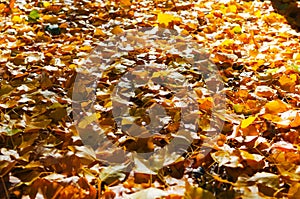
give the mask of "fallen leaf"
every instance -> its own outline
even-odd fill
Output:
[[[296,199],[300,198],[300,183],[293,183],[293,186],[292,184],[288,192],[289,199]]]
[[[184,198],[187,199],[215,199],[215,196],[210,192],[200,187],[196,187],[189,184],[189,182],[186,182],[186,190]]]
[[[267,114],[268,113],[275,114],[287,111],[288,109],[287,105],[283,102],[280,100],[274,100],[269,102],[265,105],[266,109]]]
[[[162,13],[158,13],[157,18],[158,23],[161,24],[165,25],[167,27],[169,24],[170,23],[174,21],[179,21],[180,23],[181,19],[178,17],[176,17],[170,14]]]
[[[299,127],[300,125],[300,113],[297,113],[295,118],[294,119],[290,124],[291,127]]]
[[[241,124],[241,128],[246,128],[254,122],[257,117],[258,116],[251,116],[246,119],[242,120]]]
[[[116,35],[120,34],[124,32],[122,28],[120,26],[116,26],[111,30],[111,34],[112,32],[115,36]]]
[[[81,128],[85,128],[90,124],[93,122],[98,120],[101,116],[101,114],[99,113],[92,113],[94,114],[85,117],[79,122],[78,127]]]
[[[23,20],[20,16],[16,16],[16,15],[12,17],[12,22],[14,23],[18,23],[18,24],[23,22]]]
[[[266,172],[259,172],[254,175],[255,176],[250,177],[247,181],[252,181],[256,183],[260,183],[272,188],[277,189],[279,188],[279,176],[275,174]]]
[[[35,10],[35,9],[31,11],[28,16],[29,18],[30,19],[34,21],[37,21],[35,20],[39,19],[40,16],[38,10]]]

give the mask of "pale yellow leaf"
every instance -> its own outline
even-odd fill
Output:
[[[87,116],[83,118],[84,119],[80,121],[78,125],[79,128],[85,128],[90,124],[95,121],[96,121],[101,117],[100,113],[94,113],[91,115]]]

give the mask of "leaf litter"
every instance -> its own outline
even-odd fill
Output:
[[[299,181],[300,101],[299,72],[300,58],[298,50],[300,33],[288,24],[291,20],[282,16],[277,5],[286,5],[280,1],[182,1],[134,1],[125,0],[97,1],[51,2],[15,1],[0,2],[0,78],[1,82],[0,93],[0,146],[0,192],[4,198],[38,198],[139,198],[143,197],[152,198],[299,198],[300,188]],[[134,133],[134,124],[140,124],[149,120],[145,110],[158,101],[162,102],[169,116],[162,121],[157,120],[158,125],[166,124],[170,119],[176,122],[163,126],[163,130],[151,139],[136,139],[112,128],[115,124],[111,117],[112,103],[107,94],[112,90],[106,90],[106,80],[111,83],[129,69],[133,61],[169,59],[178,70],[171,73],[181,79],[183,72],[197,88],[199,111],[198,115],[203,118],[199,123],[200,131],[192,136],[194,140],[188,152],[180,159],[156,172],[140,173],[123,173],[118,170],[131,166],[121,162],[113,166],[109,167],[99,160],[99,156],[111,156],[122,151],[102,151],[106,147],[97,145],[97,139],[91,145],[99,148],[96,152],[103,152],[97,154],[83,145],[72,119],[74,113],[83,112],[78,127],[88,129],[87,136],[93,136],[94,130],[91,124],[97,121],[103,129],[103,133],[128,150],[146,152],[161,148],[168,144],[178,129],[178,112],[174,101],[165,98],[171,94],[170,90],[151,85],[142,88],[136,96],[136,101],[140,101],[142,107],[131,107],[131,117],[121,123]],[[97,90],[96,113],[89,113],[91,103],[87,101],[77,108],[83,111],[72,111],[72,90],[75,77],[89,52],[101,42],[108,38],[138,27],[162,27],[176,30],[180,35],[193,37],[195,41],[209,53],[212,61],[218,66],[221,77],[225,83],[226,101],[226,114],[218,118],[225,122],[221,135],[212,137],[208,134],[210,119],[209,115],[214,101],[205,95],[206,89],[201,89],[202,83],[197,78],[198,74],[184,66],[184,61],[178,58],[162,56],[159,52],[151,52],[146,49],[113,65],[106,73],[103,80],[97,86],[105,90]],[[163,70],[154,73],[152,78],[159,78],[165,75]],[[137,71],[135,76],[142,81],[145,71]],[[80,91],[88,97],[92,91],[82,87]],[[108,60],[112,53],[108,49],[105,55]],[[140,162],[141,168],[148,165]],[[125,103],[119,100],[116,105]],[[298,14],[294,23],[298,23]],[[206,155],[205,150],[212,151]],[[84,85],[91,80],[86,79]],[[125,81],[123,89],[127,89]]]

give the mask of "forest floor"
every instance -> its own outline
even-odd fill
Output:
[[[275,12],[270,1],[213,0],[189,1],[136,0],[82,1],[13,1],[0,1],[0,118],[0,198],[173,198],[223,198],[300,198],[300,32],[292,28],[285,18]],[[178,156],[171,154],[159,154],[148,159],[140,158],[134,154],[150,154],[168,148],[176,138],[178,142],[173,147],[185,150]],[[194,58],[199,55],[214,70],[208,71],[201,63],[197,69],[185,56]],[[142,37],[139,33],[130,36],[130,30],[152,30],[157,41]],[[183,113],[186,96],[195,97],[196,109]],[[125,38],[132,41],[126,41],[125,55],[113,50],[120,44],[115,42]],[[186,83],[191,92],[175,92],[178,87],[177,79]],[[162,81],[161,85],[146,83],[139,85],[149,74],[152,81]],[[137,68],[150,63],[165,70]],[[177,42],[172,44],[175,49],[173,54],[166,50],[171,39]],[[137,88],[133,92],[128,84],[130,80]],[[122,116],[124,109],[129,111],[126,118]],[[196,131],[189,130],[191,125],[197,125]],[[127,93],[134,93],[128,98],[124,98]],[[111,62],[113,56],[120,56]],[[155,133],[145,127],[155,129]],[[142,49],[136,44],[143,44]],[[149,41],[154,42],[147,47]],[[109,63],[103,67],[99,65]]]

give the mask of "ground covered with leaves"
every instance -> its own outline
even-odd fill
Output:
[[[177,1],[124,0],[94,1],[17,1],[0,1],[0,82],[0,198],[179,198],[300,198],[300,109],[300,33],[290,26],[291,17],[287,18],[275,12],[271,2],[229,0]],[[131,99],[136,104],[130,109],[135,120],[121,121],[132,134],[116,130],[116,122],[112,116],[112,105],[109,95],[119,78],[139,62],[140,55],[144,61],[153,59],[162,64],[170,65],[187,78],[198,97],[197,102],[199,109],[198,131],[192,135],[193,141],[182,157],[154,172],[140,172],[133,169],[123,173],[125,167],[129,167],[126,157],[112,166],[100,160],[122,153],[123,149],[143,153],[163,148],[174,138],[179,124],[179,110],[175,106],[175,98],[170,89],[147,86],[141,87]],[[96,104],[88,100],[74,106],[73,86],[78,72],[93,49],[106,40],[115,36],[140,27],[152,28],[156,27],[175,30],[179,36],[189,36],[210,55],[210,59],[217,67],[224,86],[222,91],[226,99],[225,113],[210,117],[218,99],[205,94],[206,82],[201,81],[202,75],[188,67],[179,56],[162,55],[159,50],[140,49],[124,57],[123,61],[111,65],[97,83]],[[146,115],[146,109],[161,101],[173,123],[168,124],[157,122],[163,129],[151,138],[134,138],[134,132],[147,135],[148,131],[136,132],[134,127],[157,117],[154,112]],[[93,122],[99,124],[105,135],[121,146],[119,151],[109,151],[94,138]],[[224,123],[218,134],[212,133],[210,124]],[[82,143],[83,135],[88,136],[94,142],[89,143],[95,150]],[[88,96],[92,91],[81,86],[82,95]],[[158,70],[152,77],[158,79],[165,74]],[[96,112],[92,114],[88,112],[90,106],[95,106]],[[137,71],[135,78],[139,78],[146,71]],[[85,129],[84,134],[79,135],[80,129]],[[74,116],[81,119],[74,122]]]

